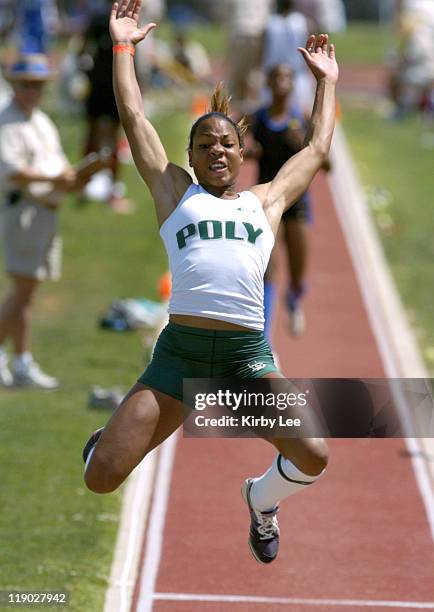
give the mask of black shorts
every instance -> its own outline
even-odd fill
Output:
[[[312,220],[312,214],[309,199],[307,196],[305,196],[299,200],[286,211],[282,214],[282,220],[301,220],[310,223]]]

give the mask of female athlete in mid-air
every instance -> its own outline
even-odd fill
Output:
[[[114,85],[119,114],[130,144],[136,166],[153,196],[161,235],[168,253],[173,282],[168,324],[159,337],[150,364],[105,426],[93,434],[84,449],[86,485],[94,492],[105,493],[116,489],[144,457],[182,424],[186,412],[182,400],[182,379],[203,377],[284,378],[274,364],[270,349],[263,335],[263,277],[282,215],[304,192],[328,156],[335,120],[335,87],[338,71],[333,44],[329,46],[328,35],[310,36],[305,47],[299,50],[317,81],[316,96],[305,147],[282,167],[272,181],[237,194],[235,185],[243,160],[243,126],[230,119],[228,99],[218,87],[213,94],[212,111],[198,118],[191,130],[188,155],[197,180],[195,184],[187,171],[169,161],[157,133],[145,116],[133,62],[134,49],[155,27],[154,23],[138,28],[141,0],[123,0],[113,4],[110,20],[110,31],[114,47]],[[271,466],[260,478],[248,478],[241,489],[251,517],[249,544],[256,559],[264,564],[273,561],[278,553],[279,531],[276,516],[279,502],[317,480],[327,464],[327,447],[323,438],[279,439],[269,440],[279,453]]]

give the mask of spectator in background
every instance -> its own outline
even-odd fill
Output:
[[[411,0],[403,3],[397,17],[398,38],[399,46],[394,64],[392,68],[390,80],[390,91],[392,100],[395,105],[394,117],[399,118],[411,111],[422,107],[425,100],[430,99],[434,81],[434,6],[426,4],[421,0]]]
[[[140,26],[150,21],[160,22],[163,18],[165,14],[166,10],[166,0],[147,0],[143,5],[140,13],[139,24]]]
[[[80,187],[76,173],[70,166],[62,149],[57,129],[47,115],[39,110],[44,84],[53,77],[45,55],[24,55],[5,73],[12,86],[13,97],[9,105],[0,112],[0,178],[4,192],[3,228],[6,272],[11,276],[11,287],[0,308],[0,386],[32,386],[51,390],[58,386],[58,380],[44,373],[33,359],[30,349],[30,317],[33,299],[40,282],[48,278],[56,281],[60,275],[61,242],[58,233],[58,207],[64,193]],[[14,353],[12,374],[9,369],[7,355],[4,344],[9,338],[12,342]]]
[[[342,0],[317,0],[317,21],[319,31],[327,31],[330,33],[344,32],[347,26],[345,6]]]
[[[0,42],[3,42],[8,36],[13,29],[15,21],[15,9],[12,0],[0,0]]]
[[[5,104],[9,101],[11,93],[11,89],[9,85],[0,72],[0,109],[2,109]]]
[[[204,47],[196,41],[189,39],[185,32],[179,30],[174,38],[173,45],[173,58],[175,62],[187,70],[192,76],[196,80],[200,82],[206,80],[210,75],[211,71],[211,67],[208,55]]]
[[[346,15],[345,6],[342,0],[295,0],[294,3],[295,10],[299,11],[307,18],[310,31],[327,31],[333,33],[344,31],[346,28]]]
[[[161,50],[161,55],[167,58],[172,56],[169,44],[165,41],[153,37],[149,37],[144,40],[142,45],[136,49],[136,54],[134,60],[135,66],[137,73],[139,88],[143,95],[151,86],[162,86],[166,84],[165,77],[160,74],[157,65]],[[164,15],[166,10],[166,4],[161,0],[152,0],[146,3],[140,8],[139,23],[140,27],[149,22],[160,22]],[[144,102],[147,108],[147,112],[152,112],[152,103],[147,97]]]
[[[230,87],[235,103],[242,104],[255,96],[260,84],[254,85],[255,73],[259,77],[263,39],[267,21],[270,13],[271,0],[227,0],[226,7],[227,24],[229,33],[229,49],[230,55],[228,59],[230,74]]]
[[[12,0],[0,0],[0,44],[8,43],[8,38],[14,27],[16,15]],[[8,84],[4,79],[0,70],[0,109],[7,103],[10,97],[11,90]]]
[[[120,135],[120,123],[112,83],[112,43],[107,28],[107,24],[111,1],[105,0],[100,8],[94,11],[84,35],[83,47],[81,54],[81,64],[88,77],[89,89],[85,104],[87,124],[87,138],[85,148],[85,154],[110,149],[112,157],[111,170],[95,176],[92,183],[88,187],[90,193],[93,185],[97,185],[98,197],[108,201],[108,205],[113,211],[121,213],[128,213],[132,211],[132,203],[124,197],[125,185],[118,180],[120,166],[118,152],[118,142]]]
[[[59,25],[59,17],[55,0],[22,0],[18,5],[18,31],[20,51],[23,53],[44,53],[47,51],[49,44],[55,35]]]
[[[271,68],[279,64],[285,64],[289,65],[293,73],[294,87],[293,100],[303,112],[310,112],[312,105],[314,93],[314,82],[297,48],[302,47],[309,34],[307,18],[294,9],[294,0],[277,0],[277,12],[269,17],[266,27],[262,60],[263,70],[267,74]],[[265,101],[269,102],[270,96],[265,95]]]
[[[425,18],[432,22],[434,18],[434,5],[432,0],[398,0],[398,12],[412,12],[423,13],[425,16]]]
[[[67,36],[81,36],[87,27],[89,19],[89,13],[88,0],[60,0],[60,12],[61,16],[63,33]]]
[[[294,0],[294,10],[304,15],[307,21],[308,27],[309,32],[314,32],[319,31],[317,3],[317,0]]]

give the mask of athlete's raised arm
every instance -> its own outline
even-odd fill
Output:
[[[116,101],[121,122],[129,142],[136,167],[150,190],[155,202],[158,219],[160,226],[173,210],[192,181],[190,175],[182,168],[169,162],[165,150],[155,129],[145,116],[142,99],[136,76],[133,58],[135,47],[141,41],[156,27],[156,23],[148,23],[142,29],[137,25],[142,4],[141,0],[122,0],[113,4],[110,17],[110,33],[113,43],[113,79]]]
[[[273,228],[277,229],[280,218],[284,211],[290,207],[308,187],[314,176],[327,159],[331,143],[335,121],[335,87],[338,77],[338,67],[335,57],[334,45],[328,45],[328,35],[322,34],[317,37],[313,35],[308,38],[305,48],[298,48],[317,81],[317,86],[314,104],[308,132],[306,136],[304,148],[284,164],[275,177],[270,183],[256,186],[252,189],[261,199],[268,218]]]

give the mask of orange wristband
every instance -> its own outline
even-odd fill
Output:
[[[127,43],[123,44],[117,44],[112,47],[113,51],[114,54],[118,53],[127,52],[132,56],[136,55],[135,54],[135,47],[130,44]]]

